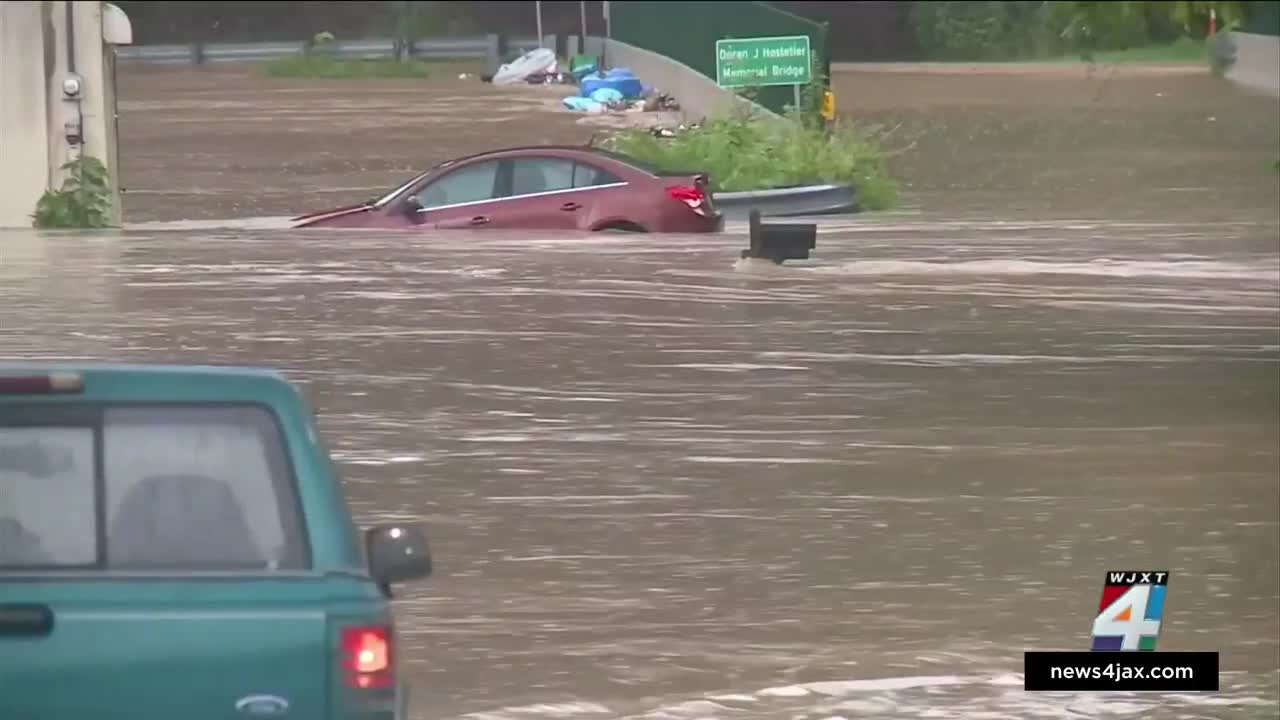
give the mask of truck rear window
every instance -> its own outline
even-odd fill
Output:
[[[0,568],[94,568],[132,570],[244,570],[303,569],[310,563],[300,518],[294,478],[280,431],[271,412],[256,405],[76,407],[47,405],[6,409],[0,421]]]

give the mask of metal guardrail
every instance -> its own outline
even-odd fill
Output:
[[[854,213],[859,211],[855,188],[851,185],[815,185],[789,188],[739,192],[717,192],[713,194],[713,202],[728,220],[740,220],[748,216],[752,210],[759,210],[763,215],[777,217]]]
[[[281,58],[301,53],[306,45],[300,41],[290,42],[277,42],[141,45],[116,47],[116,58],[122,63],[172,65],[208,63],[259,62]],[[414,43],[412,55],[418,58],[496,58],[498,54],[498,35],[420,40]],[[394,57],[394,43],[392,39],[377,38],[336,42],[326,47],[326,53],[345,59],[386,59]],[[508,50],[522,52],[536,48],[539,44],[536,37],[508,38]]]

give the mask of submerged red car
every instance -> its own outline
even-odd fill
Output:
[[[723,227],[723,216],[716,210],[705,173],[663,173],[624,155],[597,148],[569,146],[533,146],[498,150],[448,161],[421,174],[374,201],[293,218],[298,227],[492,229],[526,229],[684,233],[716,232]]]

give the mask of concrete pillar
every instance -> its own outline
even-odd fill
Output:
[[[3,190],[0,194],[0,227],[30,227],[32,213],[39,198],[51,181],[48,163],[50,115],[47,101],[47,82],[52,73],[52,60],[44,50],[50,46],[46,35],[52,31],[48,15],[48,3],[1,1],[0,6],[0,166],[4,167]]]
[[[127,18],[119,9],[100,2],[69,2],[62,0],[35,2],[7,0],[0,2],[0,160],[6,168],[5,192],[0,193],[0,227],[29,227],[36,203],[43,191],[60,187],[65,177],[60,166],[86,152],[102,161],[108,168],[112,190],[112,223],[119,225],[121,218],[115,126],[114,79],[108,54],[114,52],[104,33],[117,42],[131,42]],[[63,85],[73,73],[80,78],[79,95],[67,96]],[[78,143],[69,142],[68,135],[78,136]],[[104,29],[104,11],[109,21]]]

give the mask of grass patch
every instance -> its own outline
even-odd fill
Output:
[[[1209,44],[1204,40],[1183,37],[1170,44],[1141,46],[1122,50],[1108,50],[1096,51],[1092,54],[1093,62],[1100,64],[1204,65],[1209,57]],[[1062,54],[1034,57],[980,60],[943,60],[938,62],[953,64],[1060,64],[1085,62],[1080,51]]]
[[[1202,65],[1206,63],[1209,51],[1206,41],[1183,37],[1170,44],[1138,47],[1121,50],[1094,51],[1092,58],[1094,62],[1100,64],[1153,64]],[[1038,62],[1082,62],[1079,52],[1068,55],[1047,59]]]
[[[709,174],[712,191],[726,192],[759,190],[787,186],[832,183],[853,185],[861,208],[867,211],[892,208],[897,202],[897,186],[890,176],[877,138],[880,134],[876,128],[866,128],[849,123],[836,123],[830,131],[804,124],[794,117],[778,122],[745,115],[705,122],[700,128],[686,131],[673,138],[656,138],[648,130],[632,129],[615,134],[605,141],[606,146],[666,171],[700,171]]]
[[[342,59],[319,53],[305,53],[268,61],[264,65],[263,70],[267,76],[277,78],[332,79],[421,79],[429,77],[434,67],[432,63],[416,60],[402,62],[391,59],[364,60],[360,59]]]

